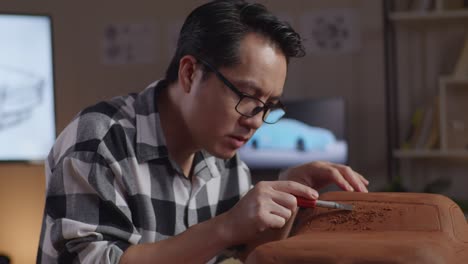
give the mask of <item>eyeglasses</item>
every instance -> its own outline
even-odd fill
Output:
[[[197,58],[198,62],[199,61],[215,74],[219,80],[223,82],[227,87],[239,96],[239,100],[235,108],[236,111],[243,116],[248,117],[253,117],[259,113],[263,111],[262,121],[268,124],[273,124],[279,121],[285,114],[285,108],[283,104],[279,101],[276,103],[266,103],[259,99],[253,96],[246,94],[242,92],[237,88],[229,81],[217,70],[209,63],[201,59]]]

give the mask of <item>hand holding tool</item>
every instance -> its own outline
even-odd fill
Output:
[[[330,201],[317,200],[313,200],[297,196],[296,195],[297,201],[297,205],[300,207],[309,208],[322,207],[335,209],[339,209],[352,211],[354,206],[346,204],[341,204],[336,202]]]

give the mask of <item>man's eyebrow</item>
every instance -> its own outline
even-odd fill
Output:
[[[252,92],[251,96],[252,95],[259,96],[263,95],[262,89],[253,82],[248,80],[235,80],[237,81],[233,81],[235,86],[239,89],[246,89]],[[268,99],[270,100],[278,100],[282,97],[280,96],[273,96]]]

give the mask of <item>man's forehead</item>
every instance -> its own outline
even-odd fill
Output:
[[[256,82],[252,80],[233,80],[233,84],[237,87],[243,90],[243,91],[256,96],[263,96],[268,95],[270,99],[275,100],[279,99],[281,98],[283,89],[276,89],[279,91],[273,91],[272,92],[271,87],[263,87],[259,84]]]

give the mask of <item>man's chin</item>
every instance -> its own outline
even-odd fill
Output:
[[[237,152],[237,150],[235,150],[229,151],[226,150],[222,151],[209,151],[207,152],[214,156],[218,158],[226,160],[231,158],[234,157]]]

